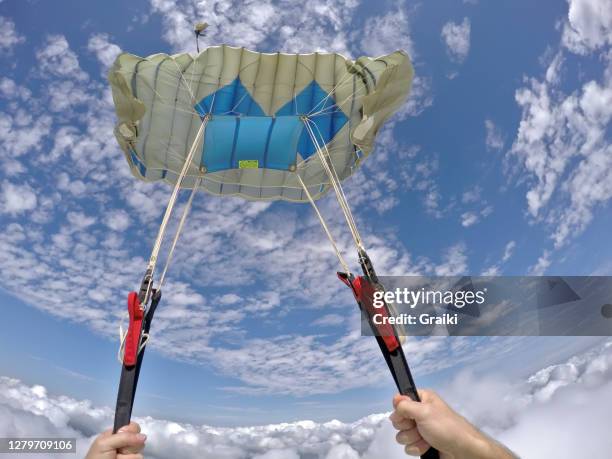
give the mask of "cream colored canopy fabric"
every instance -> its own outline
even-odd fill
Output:
[[[338,54],[326,53],[298,54],[264,53],[223,45],[206,49],[197,55],[185,54],[172,55],[158,54],[143,58],[129,54],[120,54],[108,74],[118,119],[115,134],[135,176],[146,181],[164,180],[174,185],[194,141],[199,152],[192,161],[182,187],[191,189],[201,177],[200,186],[211,194],[238,195],[249,199],[307,201],[304,191],[295,174],[299,174],[315,200],[330,188],[330,182],[317,153],[318,148],[326,149],[340,180],[350,176],[373,150],[376,133],[387,118],[393,114],[407,97],[414,72],[408,57],[402,50],[379,58],[362,57],[353,62]],[[203,136],[197,139],[197,133],[204,119],[206,123]]]

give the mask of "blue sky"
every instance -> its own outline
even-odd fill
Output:
[[[0,300],[4,317],[0,326],[0,374],[102,406],[113,406],[119,369],[116,359],[118,326],[124,312],[126,293],[138,286],[170,190],[166,185],[136,182],[113,136],[114,112],[105,73],[120,50],[144,56],[159,52],[195,52],[191,24],[202,19],[212,25],[201,46],[226,43],[263,51],[336,51],[352,57],[384,54],[403,47],[412,56],[416,77],[408,103],[380,134],[376,151],[345,185],[367,247],[380,274],[513,274],[609,275],[612,271],[612,245],[608,243],[612,217],[612,152],[610,124],[612,113],[612,37],[609,0],[484,2],[479,0],[424,2],[388,1],[240,2],[173,0],[83,2],[71,1],[2,0],[0,4]],[[387,409],[393,385],[373,340],[359,336],[358,313],[350,292],[335,279],[336,260],[309,206],[282,202],[260,204],[199,194],[177,253],[153,330],[135,410],[138,415],[216,425],[247,425],[306,419],[351,421]],[[470,371],[516,380],[585,350],[596,340],[571,338],[455,339],[408,340],[405,349],[419,384],[445,390],[453,378]],[[332,195],[320,203],[348,259],[355,265],[351,242]],[[285,365],[281,356],[291,356],[293,364]]]

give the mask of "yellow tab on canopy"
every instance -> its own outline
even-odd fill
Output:
[[[257,160],[240,160],[239,163],[239,169],[258,169],[259,167],[259,161]]]

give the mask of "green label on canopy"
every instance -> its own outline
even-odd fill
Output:
[[[239,169],[255,169],[259,168],[259,161],[257,160],[240,160],[239,163]]]

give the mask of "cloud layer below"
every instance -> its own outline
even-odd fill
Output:
[[[447,400],[481,428],[506,444],[525,459],[547,457],[570,459],[586,457],[593,459],[609,457],[612,441],[609,435],[609,403],[612,398],[612,339],[562,363],[542,369],[525,380],[514,384],[491,377],[478,377],[468,374],[459,375],[443,392]],[[372,414],[350,424],[334,420],[320,424],[309,420],[271,425],[224,428],[203,425],[198,426],[148,417],[137,419],[148,436],[146,453],[148,458],[283,459],[344,459],[405,458],[403,451],[394,441],[394,432],[387,419],[387,414]],[[42,385],[28,386],[15,379],[0,376],[0,436],[68,436],[78,438],[78,454],[84,454],[94,437],[112,423],[112,410],[105,407],[95,407],[88,401],[49,394]]]

